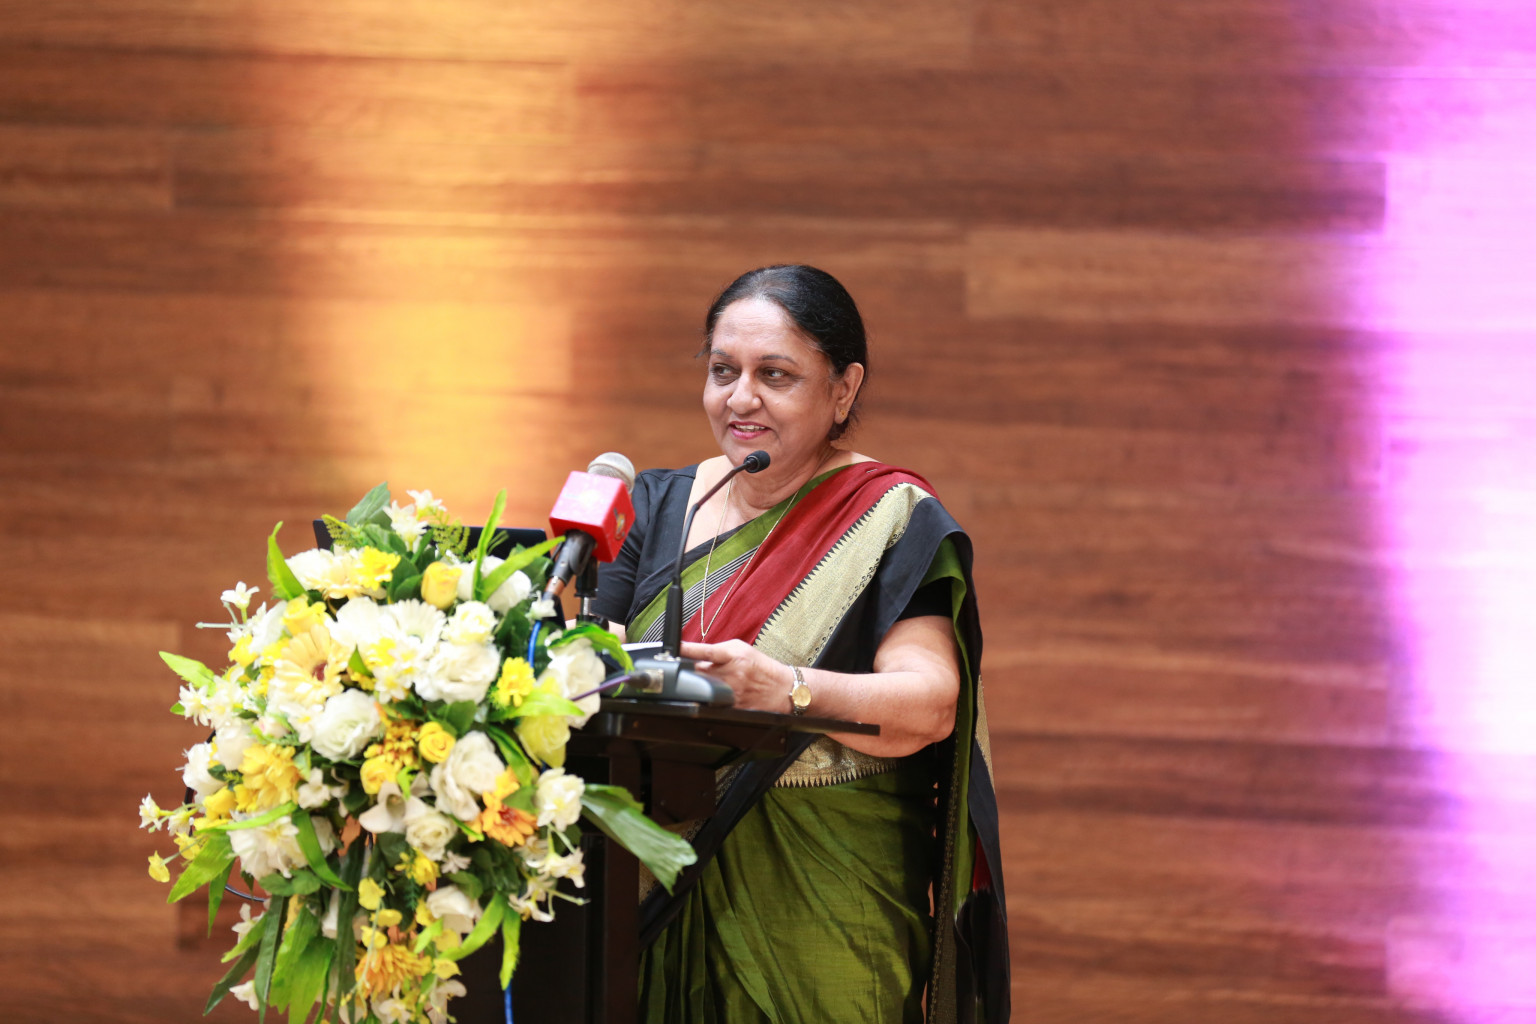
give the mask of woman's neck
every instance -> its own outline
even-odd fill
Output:
[[[766,470],[757,474],[739,474],[732,483],[730,506],[744,521],[754,518],[790,497],[808,482],[827,470],[843,463],[849,453],[827,445],[795,464],[787,466],[772,465]]]

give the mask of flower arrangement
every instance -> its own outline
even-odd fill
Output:
[[[467,551],[468,531],[426,490],[402,509],[381,483],[341,520],[325,517],[334,545],[284,558],[272,531],[266,565],[276,602],[249,610],[256,589],[240,584],[224,593],[231,664],[219,674],[192,659],[161,653],[184,683],[173,711],[213,732],[185,753],[186,803],[166,811],[147,795],[139,808],[143,827],[168,832],[178,851],[150,857],[150,876],[168,883],[173,860],[183,865],[168,898],[173,902],[207,887],[210,931],[232,873],[268,893],[262,913],[243,907],[227,975],[213,988],[208,1010],[230,993],[260,1010],[287,1010],[291,1022],[335,1020],[381,1024],[447,1021],[449,1000],[465,992],[456,963],[499,933],[503,941],[501,983],[507,986],[516,964],[522,922],[551,920],[556,903],[584,885],[579,823],[589,822],[636,854],[668,886],[695,855],[687,843],[651,822],[623,788],[590,784],[563,769],[568,736],[596,711],[605,670],[600,651],[627,668],[630,661],[613,634],[590,624],[561,629],[552,600],[538,598],[553,541],[499,558],[487,552],[506,497],[500,493],[475,551]]]

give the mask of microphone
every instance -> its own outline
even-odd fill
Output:
[[[748,455],[741,464],[733,467],[691,507],[685,521],[673,574],[666,597],[661,650],[651,657],[635,658],[632,678],[641,694],[666,699],[690,701],[719,706],[730,706],[735,704],[734,692],[728,686],[694,670],[694,661],[680,657],[682,614],[682,595],[681,576],[687,541],[695,515],[705,502],[740,472],[756,473],[768,467],[770,458],[767,452],[759,450]]]
[[[634,509],[630,495],[635,477],[632,462],[621,454],[610,452],[599,456],[590,463],[587,471],[570,473],[550,513],[550,533],[566,535],[545,587],[545,597],[558,597],[572,578],[577,577],[594,560],[608,562],[616,557],[634,521]]]

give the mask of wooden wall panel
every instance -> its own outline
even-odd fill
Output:
[[[10,825],[0,836],[0,1004],[17,1023],[193,1020],[220,966],[197,916],[168,909],[140,866],[153,844],[131,826],[142,793],[175,796],[177,751],[199,737],[165,713],[176,689],[156,650],[220,659],[218,591],[261,576],[263,540],[279,519],[286,550],[306,547],[311,517],[344,510],[373,483],[433,490],[470,521],[506,486],[512,518],[538,524],[566,471],[611,448],[645,465],[682,465],[712,453],[698,410],[700,320],[710,297],[741,270],[773,261],[811,261],[842,277],[864,308],[875,346],[859,448],[927,474],[975,539],[1012,922],[1016,1022],[1502,1024],[1530,1019],[1536,935],[1536,768],[1519,704],[1488,673],[1523,663],[1531,548],[1536,310],[1521,268],[1533,265],[1536,23],[1521,0],[1233,0],[746,3],[263,2],[54,0],[0,10],[0,648],[0,789]]]

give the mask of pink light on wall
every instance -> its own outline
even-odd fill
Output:
[[[1536,68],[1509,67],[1510,51],[1485,3],[1458,14],[1455,43],[1420,54],[1417,67],[1386,74],[1382,122],[1388,125],[1388,216],[1360,296],[1367,324],[1382,339],[1380,405],[1384,435],[1383,513],[1404,677],[1403,734],[1408,744],[1442,753],[1440,788],[1457,811],[1453,831],[1427,837],[1423,886],[1439,903],[1432,917],[1395,924],[1389,960],[1393,989],[1410,1002],[1427,1003],[1465,1024],[1509,1020],[1536,1007],[1536,103]]]

